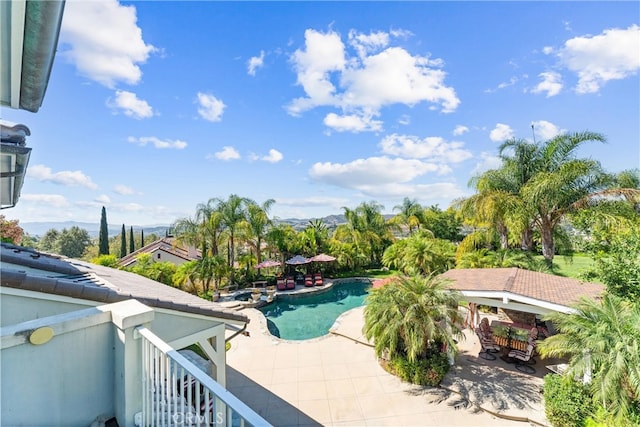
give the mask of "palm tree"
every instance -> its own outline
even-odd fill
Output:
[[[447,348],[456,349],[455,337],[461,336],[460,324],[462,320],[457,307],[459,298],[458,294],[447,289],[445,280],[433,276],[401,277],[398,281],[370,291],[364,311],[365,323],[363,331],[367,339],[374,339],[376,355],[380,356],[387,351],[390,357],[397,355],[405,356],[412,362],[427,354],[434,344],[444,344]]]
[[[249,203],[247,207],[247,226],[249,237],[249,243],[253,248],[255,252],[256,262],[259,264],[262,260],[262,244],[267,232],[267,227],[272,223],[268,216],[268,213],[271,207],[275,203],[275,199],[268,199],[261,205],[254,203]]]
[[[235,262],[235,239],[238,228],[243,226],[246,221],[246,205],[255,204],[255,202],[246,198],[242,198],[235,194],[231,194],[226,201],[221,201],[218,206],[218,210],[221,216],[221,222],[224,226],[229,236],[228,264],[231,269],[231,283],[233,283]]]
[[[359,206],[352,210],[346,207],[343,207],[345,219],[348,223],[338,226],[334,235],[338,239],[354,244],[358,250],[368,258],[369,264],[374,265],[380,262],[385,248],[393,242],[393,236],[391,233],[391,225],[387,223],[381,213],[383,206],[373,201],[371,202],[363,202]]]
[[[397,211],[399,212],[396,218],[399,223],[406,224],[409,230],[409,234],[412,234],[414,228],[419,228],[421,223],[421,219],[422,207],[416,200],[412,200],[405,196],[401,205],[394,206],[393,211]]]
[[[590,386],[595,401],[600,402],[602,406],[617,417],[624,418],[631,413],[640,411],[640,305],[625,301],[610,294],[605,294],[601,301],[582,299],[575,307],[576,312],[572,314],[555,313],[546,317],[555,324],[559,332],[541,342],[538,348],[542,356],[558,357],[569,356],[570,360],[566,375],[570,378],[582,378],[591,376]]]
[[[208,253],[215,257],[219,254],[219,247],[222,240],[223,228],[222,215],[220,211],[221,200],[217,198],[210,198],[206,204],[198,204],[196,207],[196,220],[200,225],[201,242],[203,254]]]

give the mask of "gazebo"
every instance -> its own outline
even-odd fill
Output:
[[[576,279],[522,269],[514,268],[452,269],[439,276],[451,280],[449,287],[460,292],[470,304],[485,305],[498,308],[499,313],[515,323],[528,324],[534,324],[536,315],[543,315],[552,312],[573,313],[572,305],[584,297],[594,299],[598,299],[605,289],[603,285],[587,282],[582,282]]]

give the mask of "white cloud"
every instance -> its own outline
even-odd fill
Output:
[[[574,91],[581,94],[598,92],[605,83],[611,80],[624,79],[636,75],[640,67],[640,27],[634,24],[625,29],[615,28],[605,30],[600,34],[593,36],[589,35],[577,37],[567,40],[562,48],[557,51],[547,49],[547,52],[555,52],[564,67],[576,73],[579,79]]]
[[[120,184],[114,187],[113,191],[118,194],[121,195],[131,195],[136,194],[136,191],[132,188],[128,186]]]
[[[218,122],[222,120],[222,115],[226,106],[221,100],[217,99],[214,95],[202,93],[199,92],[197,95],[199,107],[198,110],[199,115],[206,120],[213,122]]]
[[[222,150],[213,154],[214,157],[220,160],[228,161],[240,159],[240,155],[238,151],[234,148],[230,146],[224,146]],[[210,156],[207,157],[210,158]]]
[[[411,119],[410,116],[406,115],[402,115],[398,120],[398,124],[403,125],[408,125],[411,123]]]
[[[79,186],[88,188],[94,190],[98,188],[96,184],[92,182],[91,178],[83,173],[82,171],[62,171],[53,173],[51,168],[41,165],[32,165],[27,170],[27,176],[37,180],[67,186]]]
[[[444,62],[439,59],[431,59],[427,56],[412,55],[403,48],[389,45],[389,34],[382,32],[374,32],[367,35],[350,30],[348,40],[355,53],[350,55],[339,34],[333,31],[323,33],[309,28],[305,33],[305,47],[295,51],[291,58],[297,77],[297,84],[303,88],[306,96],[294,99],[288,106],[289,114],[296,116],[316,107],[323,106],[337,108],[341,113],[328,113],[325,118],[325,125],[339,131],[379,131],[382,127],[382,121],[370,119],[379,116],[382,107],[394,104],[402,104],[413,106],[422,102],[426,102],[446,113],[454,111],[460,103],[454,89],[444,84],[446,73],[440,69]]]
[[[469,174],[472,176],[477,176],[489,170],[496,169],[500,168],[502,164],[502,160],[497,156],[486,152],[481,152],[479,160]]]
[[[348,131],[356,133],[364,131],[382,131],[382,122],[378,120],[374,120],[371,116],[353,114],[349,115],[342,115],[340,116],[334,113],[328,113],[323,122],[328,127],[339,132]]]
[[[276,205],[281,205],[295,207],[302,207],[306,208],[311,207],[332,207],[337,209],[348,204],[352,200],[345,198],[330,197],[314,196],[316,197],[292,198],[275,198]]]
[[[264,59],[265,55],[264,51],[261,50],[260,55],[259,57],[251,57],[248,62],[248,74],[252,76],[255,76],[256,72],[257,69],[263,67],[264,63]]]
[[[542,80],[535,88],[530,91],[533,93],[546,93],[546,97],[551,97],[556,95],[560,92],[563,87],[561,75],[559,73],[550,71],[551,72],[544,72],[539,74]]]
[[[153,146],[158,149],[183,149],[187,147],[187,143],[185,141],[177,140],[162,140],[156,137],[128,137],[128,142],[136,144],[141,146],[145,146],[148,144],[154,145]]]
[[[103,194],[95,198],[95,201],[104,204],[108,204],[111,202],[110,198],[106,195]]]
[[[562,133],[566,133],[566,130],[558,128],[555,124],[544,120],[541,120],[532,122],[533,130],[535,134],[538,138],[538,140],[548,140]]]
[[[453,131],[454,132],[452,132],[454,136],[459,136],[469,132],[469,128],[467,126],[461,125],[457,125]]]
[[[80,74],[112,89],[118,81],[128,84],[138,84],[143,73],[138,65],[145,63],[151,53],[155,50],[154,46],[145,43],[142,37],[142,31],[137,25],[136,8],[132,6],[122,6],[115,0],[104,0],[100,1],[66,1],[60,36],[61,55],[76,66]]]
[[[64,196],[55,194],[22,194],[20,198],[21,202],[28,202],[52,207],[57,208],[63,208],[68,206],[69,204],[67,200]]]
[[[383,156],[364,159],[358,159],[349,163],[315,163],[308,172],[312,180],[345,188],[355,189],[363,191],[369,191],[378,186],[405,183],[427,173],[434,173],[443,174],[451,171],[448,167],[413,159],[402,159]]]
[[[516,76],[512,76],[507,82],[502,82],[498,84],[496,88],[492,89],[485,89],[484,92],[487,93],[493,93],[497,91],[497,90],[504,89],[511,86],[515,85],[519,80],[520,79]]]
[[[112,108],[121,110],[126,116],[138,119],[151,118],[154,114],[152,107],[144,100],[139,99],[135,93],[119,90],[115,94],[115,102],[108,102],[108,105]]]
[[[358,33],[354,30],[350,30],[348,36],[349,42],[357,52],[360,58],[365,58],[369,53],[378,51],[383,48],[389,45],[389,34],[382,32],[378,32],[367,34]]]
[[[422,139],[411,135],[404,135],[392,134],[384,138],[379,144],[383,153],[407,158],[428,159],[440,162],[449,162],[456,163],[472,157],[472,153],[462,148],[465,144],[456,141],[448,142],[440,137],[426,137]]]
[[[400,195],[413,198],[418,198],[432,204],[434,200],[449,200],[465,196],[466,192],[453,183],[445,182],[441,183],[423,184],[405,184],[393,183],[371,186],[364,186],[359,189],[369,197],[382,198],[396,198]]]
[[[511,127],[505,124],[497,123],[495,128],[491,131],[489,135],[490,139],[494,142],[504,142],[505,140],[513,138],[515,134]]]
[[[271,163],[275,163],[280,162],[283,158],[283,157],[282,153],[277,150],[273,149],[269,149],[269,154],[260,158],[260,160],[262,160]]]

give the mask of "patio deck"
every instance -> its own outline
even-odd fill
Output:
[[[462,341],[456,363],[439,388],[423,387],[405,383],[383,370],[377,361],[373,350],[361,333],[363,322],[362,307],[344,313],[337,321],[330,334],[317,339],[302,341],[287,341],[270,336],[264,318],[257,310],[248,309],[244,311],[251,319],[249,326],[250,336],[235,337],[227,356],[227,388],[272,424],[279,426],[382,426],[386,425],[423,426],[511,426],[546,425],[541,390],[543,375],[549,372],[539,360],[534,375],[524,375],[502,360],[488,361],[478,358],[479,344],[474,334],[467,331],[468,339]]]

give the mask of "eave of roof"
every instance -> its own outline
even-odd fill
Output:
[[[440,277],[452,280],[450,287],[459,291],[469,293],[474,291],[486,293],[490,292],[508,299],[515,295],[525,298],[533,302],[538,301],[568,308],[575,303],[582,297],[596,299],[605,291],[604,286],[595,283],[585,282],[570,278],[516,268],[459,269],[453,269],[443,273]]]
[[[1,104],[17,109],[21,109],[36,113],[42,104],[51,72],[56,51],[63,14],[65,2],[60,0],[41,1],[37,0],[13,0],[0,2],[0,39],[2,55],[0,59],[1,68],[0,99]]]
[[[181,312],[206,316],[238,323],[249,323],[248,317],[238,311],[227,309],[221,305],[198,297],[180,290],[129,272],[43,253],[34,250],[5,243],[2,243],[0,252],[1,270],[0,285],[8,287],[89,300],[104,303],[112,303],[130,299],[135,299],[151,307],[168,309]],[[11,264],[39,270],[40,275],[26,269],[22,271],[15,268],[7,268]]]

